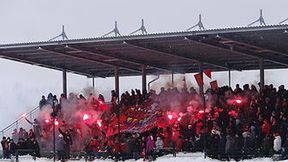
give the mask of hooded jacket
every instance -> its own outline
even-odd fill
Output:
[[[282,149],[281,144],[282,141],[280,136],[278,135],[277,135],[274,140],[273,145],[273,150],[277,152],[281,151],[281,147]]]

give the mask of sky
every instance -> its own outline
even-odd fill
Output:
[[[277,24],[288,17],[288,13],[287,8],[288,4],[288,0],[216,0],[135,0],[44,0],[0,0],[0,18],[1,22],[0,31],[0,44],[4,44],[24,42],[46,41],[61,33],[61,25],[65,25],[65,32],[70,39],[98,37],[107,33],[113,29],[114,25],[114,21],[118,20],[118,26],[121,34],[124,35],[128,34],[140,27],[141,19],[145,19],[145,26],[149,33],[155,33],[177,31],[183,31],[197,23],[199,15],[201,12],[204,26],[208,29],[230,27],[245,26],[255,20],[259,17],[259,10],[263,9],[264,18],[267,24]],[[12,122],[23,113],[37,106],[42,95],[46,95],[51,92],[59,96],[62,90],[62,72],[7,60],[0,58],[0,130],[8,124]],[[68,92],[83,93],[86,88],[92,85],[92,80],[82,76],[68,73]],[[249,71],[247,72],[232,72],[232,86],[239,82],[242,86],[245,83],[256,84],[259,79],[259,71]],[[265,74],[266,83],[273,83],[277,86],[283,84],[288,86],[283,77],[288,74],[287,69],[275,71],[267,70]],[[108,78],[104,79],[96,79],[96,91],[105,95],[108,100],[109,93],[114,87],[113,78]],[[123,91],[141,87],[141,77],[120,77],[120,90]],[[228,72],[213,73],[213,79],[217,79],[220,85],[228,84]],[[167,81],[171,81],[171,76],[164,76],[151,87],[158,89],[160,86],[167,85]],[[191,86],[196,84],[191,74],[186,74],[187,80]],[[149,76],[148,82],[156,76]],[[178,75],[178,80],[182,79],[183,75]]]

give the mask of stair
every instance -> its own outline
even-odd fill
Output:
[[[7,137],[11,136],[11,134],[13,130],[14,129],[18,129],[19,126],[25,128],[31,128],[31,125],[27,123],[27,121],[25,119],[26,116],[29,120],[33,121],[34,118],[37,113],[38,111],[39,113],[39,106],[38,106],[34,108],[30,111],[26,113],[25,112],[25,116],[23,115],[19,118],[1,130],[0,132],[2,136],[9,136]]]

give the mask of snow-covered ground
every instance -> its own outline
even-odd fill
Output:
[[[192,162],[190,161],[197,162],[216,162],[219,160],[208,158],[204,159],[203,154],[204,153],[188,153],[186,154],[182,153],[178,153],[176,158],[171,155],[167,155],[159,158],[157,158],[155,162]],[[269,162],[274,161],[270,158],[254,158],[256,159],[245,160],[242,162]],[[36,162],[29,156],[24,156],[19,158],[19,162]],[[50,162],[54,160],[44,158],[40,158],[35,161],[40,162]],[[99,159],[92,161],[94,162],[113,162],[113,160],[97,160]],[[70,160],[67,162],[85,162],[84,158],[80,160]],[[124,162],[143,162],[143,159],[140,159],[136,161],[134,160],[127,160]],[[0,162],[11,162],[11,160],[7,160],[1,159]],[[288,162],[288,160],[286,160],[282,162]]]

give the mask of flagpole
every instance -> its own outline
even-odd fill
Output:
[[[204,73],[203,68],[203,64],[202,62],[198,62],[199,70],[200,77],[202,82],[199,86],[199,91],[200,95],[203,99],[203,108],[204,112],[203,116],[204,120],[203,118],[204,135],[204,150],[203,148],[204,153],[204,157],[206,160],[207,152],[207,137],[206,133],[207,135],[206,128],[206,104],[204,90],[204,84],[203,71]],[[207,73],[205,70],[205,74],[207,75]],[[210,74],[209,76],[211,77]]]
[[[57,113],[56,108],[55,102],[54,104],[54,101],[52,106],[53,108],[52,116],[53,120],[53,162],[57,161],[56,160],[56,127],[55,125]]]
[[[204,124],[203,123],[204,126],[204,157],[206,160],[207,152],[207,134],[206,130],[207,132],[206,125],[206,103],[204,91],[203,90],[202,96],[203,100],[204,112],[204,117],[203,115],[204,119],[204,122],[203,120]]]
[[[204,135],[204,157],[206,160],[207,154],[207,134],[206,130],[207,132],[206,125],[206,102],[204,90],[204,84],[202,84],[201,86],[201,90],[200,94],[203,100],[203,112],[204,110],[203,119]],[[203,79],[203,73],[202,71],[201,75],[202,81]],[[204,81],[202,82],[204,83]]]
[[[120,161],[120,157],[122,149],[121,151],[121,144],[120,140],[121,132],[121,112],[122,104],[120,104],[120,99],[118,95],[117,105],[116,103],[118,111],[118,143],[119,147],[118,154],[115,160],[116,161]]]

